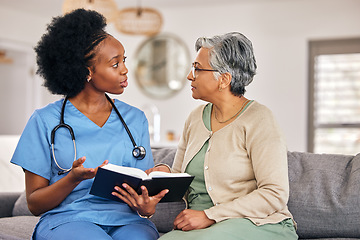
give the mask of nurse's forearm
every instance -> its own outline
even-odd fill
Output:
[[[81,181],[76,180],[70,172],[68,175],[51,185],[48,185],[48,180],[30,172],[26,172],[26,191],[28,207],[31,212],[37,216],[50,210],[58,206],[73,190]]]
[[[72,168],[70,172],[65,176],[56,182],[50,185],[48,180],[40,176],[35,174],[28,171],[25,172],[26,184],[26,191],[28,206],[29,210],[35,215],[39,215],[56,207],[66,198],[81,181],[95,177],[98,168],[103,166],[107,164],[109,160],[105,160],[101,165],[96,168],[84,168],[83,165],[87,157],[81,157],[73,162]]]

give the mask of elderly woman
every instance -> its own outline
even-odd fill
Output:
[[[192,96],[196,99],[201,99],[209,103],[199,107],[191,113],[186,122],[172,169],[173,172],[186,172],[195,176],[186,197],[189,207],[178,215],[174,222],[174,230],[162,236],[160,240],[173,239],[225,239],[264,240],[268,239],[285,240],[298,239],[293,222],[292,216],[287,207],[289,191],[287,159],[287,149],[279,128],[271,112],[268,108],[253,100],[249,100],[244,97],[245,89],[252,81],[256,71],[256,63],[251,42],[242,34],[234,32],[211,38],[199,38],[196,43],[197,56],[192,65],[192,69],[187,78],[191,83]],[[155,169],[166,170],[163,166]]]

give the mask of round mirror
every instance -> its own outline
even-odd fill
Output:
[[[134,67],[136,80],[141,90],[150,97],[157,98],[166,98],[172,96],[184,87],[187,81],[186,77],[190,68],[190,57],[188,49],[184,43],[176,36],[168,34],[160,34],[145,40],[140,46],[135,55],[135,63]]]

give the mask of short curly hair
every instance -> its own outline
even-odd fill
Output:
[[[196,51],[203,47],[209,49],[209,63],[212,68],[218,71],[214,73],[215,77],[218,78],[222,74],[228,72],[231,74],[232,78],[230,85],[230,90],[233,95],[238,96],[244,95],[245,91],[245,87],[251,83],[256,73],[257,66],[251,41],[244,35],[238,32],[232,32],[216,36],[210,38],[202,37],[197,39],[195,46]]]
[[[94,57],[97,50],[97,46],[110,35],[104,30],[106,26],[106,20],[103,15],[95,11],[78,9],[63,16],[53,18],[51,23],[47,26],[47,33],[44,34],[34,49],[37,55],[37,64],[38,66],[37,73],[44,78],[44,86],[52,93],[66,96],[73,97],[80,93],[84,88],[87,77],[89,73],[88,68],[92,67],[94,63]]]

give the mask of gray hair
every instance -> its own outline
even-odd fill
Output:
[[[233,32],[222,35],[216,36],[209,38],[202,37],[197,39],[195,46],[196,51],[203,47],[209,49],[209,65],[215,70],[220,71],[214,73],[216,79],[222,74],[227,72],[231,74],[232,77],[230,90],[234,96],[242,96],[245,92],[245,87],[251,83],[256,72],[257,67],[252,45],[251,41],[242,34],[237,32]]]

